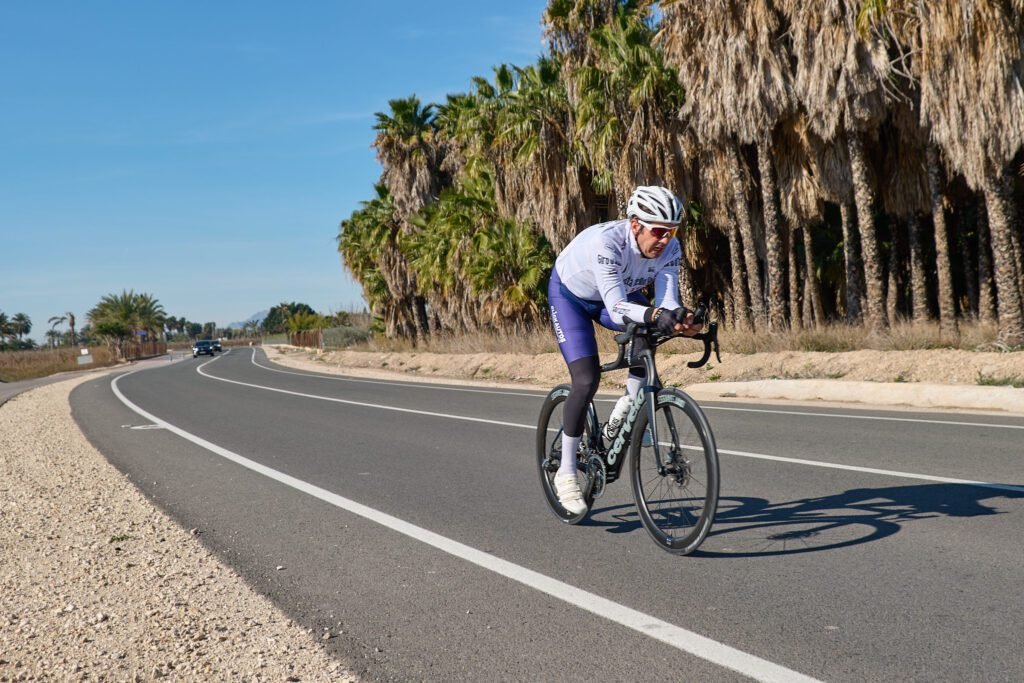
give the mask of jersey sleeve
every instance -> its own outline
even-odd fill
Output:
[[[622,274],[624,256],[622,252],[623,247],[606,240],[601,240],[599,247],[596,251],[592,265],[598,290],[611,319],[616,325],[626,325],[622,317],[626,316],[637,322],[642,321],[647,307],[628,301]]]
[[[678,240],[672,240],[668,259],[655,276],[655,286],[654,297],[655,305],[667,309],[675,309],[681,306],[678,289],[679,277],[679,270],[682,257],[681,248]]]

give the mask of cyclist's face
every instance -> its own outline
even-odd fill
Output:
[[[678,226],[674,224],[666,223],[644,222],[635,217],[631,217],[631,228],[641,252],[646,258],[655,258],[661,254],[675,236]]]

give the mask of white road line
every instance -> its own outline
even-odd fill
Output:
[[[740,408],[720,406],[712,406],[702,403],[702,409],[709,410],[762,413],[833,418],[905,422],[943,425],[1024,430],[1024,425],[972,422],[883,416],[861,415],[841,413],[823,413],[804,411]]]
[[[918,480],[969,485],[992,489],[1016,492],[1024,492],[1024,487],[1012,485],[891,470],[778,456],[718,448],[720,454],[801,465]],[[532,430],[536,430],[536,425],[510,422],[397,407],[322,396],[237,381],[210,375],[202,371],[202,367],[214,361],[211,360],[197,367],[197,372],[210,379],[268,391],[301,397],[377,409],[408,413],[448,419],[466,421]]]
[[[755,459],[766,460],[801,465],[805,465],[863,473],[937,482],[970,485],[993,489],[1024,493],[1024,486],[1019,486],[922,474],[833,463],[825,463],[817,461],[718,448],[719,453]]]
[[[468,388],[422,382],[403,382],[367,379],[317,373],[311,371],[305,372],[287,371],[262,365],[256,362],[254,348],[251,360],[252,364],[263,370],[284,374],[306,377],[314,377],[328,380],[402,387],[407,388],[420,388],[447,391],[520,396],[535,398],[543,398],[547,393],[534,393]]]
[[[165,429],[215,454],[294,489],[369,520],[519,583],[700,658],[760,681],[781,682],[815,682],[812,678],[639,611],[466,545],[268,467],[205,440],[163,420],[137,406],[121,393],[117,385],[118,380],[135,372],[119,376],[111,382],[112,391],[128,408]]]
[[[850,414],[846,413],[825,413],[804,411],[743,408],[708,405],[702,402],[702,408],[707,411],[712,410],[736,412],[744,412],[815,417],[906,422],[943,425],[1024,430],[1024,425],[943,420]],[[287,371],[262,365],[256,362],[255,349],[252,349],[251,363],[262,370],[285,374],[341,381],[451,391],[521,396],[534,398],[546,394],[466,388],[412,381],[406,382],[375,380],[310,372],[299,372]],[[616,402],[616,398],[594,398],[599,402]]]
[[[196,371],[203,376],[214,380],[257,389],[301,397],[363,407],[443,418],[521,428],[528,428],[535,429],[537,425],[529,425],[479,418],[403,408],[395,406],[390,406],[336,398],[287,390],[228,379],[211,375],[203,371],[203,367],[213,361],[197,366]]]

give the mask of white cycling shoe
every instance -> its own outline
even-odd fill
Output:
[[[583,497],[578,478],[575,474],[557,474],[554,478],[554,486],[559,502],[570,514],[577,515],[581,514],[587,511],[588,507]]]

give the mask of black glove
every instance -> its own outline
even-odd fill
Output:
[[[645,318],[648,318],[646,322],[653,323],[658,333],[667,336],[676,333],[675,325],[685,319],[687,312],[686,308],[680,307],[674,310],[653,308],[648,309],[649,313]]]

